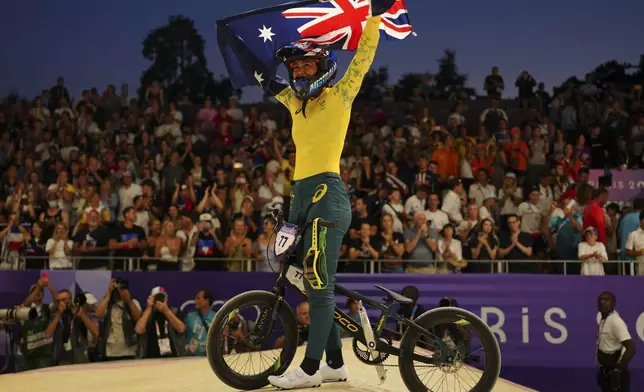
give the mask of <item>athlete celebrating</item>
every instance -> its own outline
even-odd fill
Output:
[[[282,60],[289,72],[290,87],[273,82],[271,92],[290,112],[293,120],[292,134],[296,147],[296,159],[293,180],[289,221],[307,229],[302,236],[303,250],[308,250],[305,259],[303,252],[298,248],[298,260],[304,260],[305,269],[315,270],[304,279],[310,307],[310,320],[309,337],[303,362],[300,367],[281,376],[272,376],[267,379],[273,386],[284,389],[306,388],[319,386],[322,382],[345,381],[349,376],[342,357],[340,331],[333,321],[335,303],[334,294],[335,273],[343,238],[350,225],[351,213],[350,201],[339,173],[340,159],[350,119],[352,104],[372,63],[379,40],[380,15],[393,5],[393,0],[378,15],[371,2],[368,18],[356,52],[343,78],[333,86],[329,86],[337,71],[336,59],[328,48],[308,43],[294,43],[277,51],[276,56]],[[325,239],[319,235],[316,218],[334,222],[336,227],[327,229]],[[320,367],[320,362],[325,351],[327,362]]]

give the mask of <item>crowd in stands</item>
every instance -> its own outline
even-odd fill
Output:
[[[605,260],[634,259],[644,264],[643,199],[610,202],[610,192],[589,182],[590,169],[630,170],[644,167],[644,112],[640,85],[625,94],[590,82],[552,97],[527,71],[517,77],[518,100],[501,100],[505,84],[496,67],[483,86],[488,95],[473,101],[451,101],[449,116],[435,115],[431,78],[408,97],[393,97],[393,89],[384,88],[382,97],[355,104],[339,169],[355,212],[341,255],[341,272],[485,273],[489,272],[570,273],[597,275],[624,272]],[[272,249],[276,222],[264,218],[268,209],[281,208],[287,214],[296,149],[290,135],[288,113],[274,101],[243,107],[233,95],[228,102],[191,103],[184,97],[170,103],[159,83],[148,87],[142,99],[131,98],[125,85],[119,91],[111,85],[103,92],[91,88],[73,98],[62,79],[30,101],[5,99],[0,108],[0,219],[6,224],[1,232],[1,269],[96,269],[277,271]],[[536,260],[530,263],[496,263],[500,260]],[[556,261],[581,259],[582,263],[564,264]],[[517,116],[508,117],[509,105]]]

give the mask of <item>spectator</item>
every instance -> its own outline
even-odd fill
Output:
[[[206,213],[199,216],[199,222],[197,226],[198,233],[191,240],[195,248],[194,260],[195,264],[195,270],[199,271],[212,270],[225,270],[226,268],[222,260],[216,260],[223,258],[223,252],[224,246],[216,234],[212,215]]]
[[[480,205],[478,215],[479,220],[488,219],[494,223],[498,221],[499,213],[500,213],[497,202],[496,194],[494,192],[490,192],[486,194],[482,204]]]
[[[511,262],[508,266],[508,272],[515,273],[533,273],[537,271],[534,264],[522,262],[531,258],[533,253],[533,239],[529,234],[521,231],[521,220],[519,216],[510,214],[507,218],[507,230],[502,230],[501,233],[499,249],[499,256],[505,259],[518,262]]]
[[[500,75],[498,67],[494,66],[491,71],[491,74],[486,77],[484,84],[484,89],[487,93],[489,97],[500,99],[502,92],[504,89],[504,81],[501,75]]]
[[[479,118],[480,123],[490,134],[494,134],[503,130],[508,121],[508,117],[506,112],[502,109],[498,107],[500,103],[498,99],[493,96],[491,102],[491,107],[487,109],[482,112]]]
[[[370,233],[375,233],[377,229],[372,217],[369,216],[368,209],[367,205],[364,198],[358,198],[355,203],[354,212],[353,212],[351,224],[349,230],[349,235],[351,239],[357,239],[361,237],[360,231],[363,223],[367,223],[371,229],[370,228]]]
[[[417,170],[414,179],[414,191],[417,195],[419,190],[423,185],[427,187],[426,193],[431,192],[440,192],[440,186],[441,178],[439,172],[439,166],[438,162],[434,161],[429,162],[426,156],[423,155],[419,158]]]
[[[381,249],[383,241],[377,236],[371,236],[371,226],[369,223],[363,222],[358,233],[359,237],[358,238],[350,239],[349,259],[356,262],[349,262],[345,267],[345,272],[358,273],[367,272],[367,266],[366,261],[374,261],[379,259],[379,253],[378,249]]]
[[[154,287],[147,299],[147,307],[136,323],[135,331],[139,336],[139,358],[152,358],[181,357],[186,355],[185,332],[185,325],[181,319],[178,309],[169,307],[168,304],[168,296],[163,287]]]
[[[430,230],[425,213],[419,211],[414,216],[414,225],[407,230],[404,235],[405,241],[405,250],[409,256],[408,259],[411,263],[406,267],[405,272],[410,273],[423,273],[428,274],[435,273],[439,270],[433,262],[434,258],[434,254],[437,250],[437,240],[438,236],[436,230]]]
[[[439,195],[435,194],[430,194],[427,198],[427,209],[423,212],[426,216],[426,220],[428,223],[430,230],[432,230],[437,234],[445,224],[449,223],[449,218],[447,214],[443,211],[439,209],[440,201]]]
[[[126,263],[143,256],[142,250],[147,248],[145,231],[140,227],[134,224],[137,215],[134,207],[128,207],[123,212],[124,219],[123,223],[119,223],[112,231],[108,247],[114,251],[114,260],[113,269],[126,269]]]
[[[547,176],[548,171],[547,162],[547,157],[549,154],[550,143],[549,143],[547,131],[540,127],[534,127],[532,130],[532,137],[529,143],[528,175],[528,184],[537,184],[540,180],[544,181]]]
[[[177,231],[172,221],[167,221],[163,223],[161,234],[156,240],[154,257],[158,260],[157,270],[179,270],[178,257],[182,248],[182,243],[181,238],[177,237]]]
[[[77,269],[90,269],[107,270],[109,266],[108,246],[110,238],[109,229],[101,224],[99,214],[96,210],[91,210],[87,215],[87,224],[82,227],[77,233],[74,240],[75,243],[74,248],[82,255],[82,259],[78,261]]]
[[[228,271],[235,272],[239,272],[243,270],[243,265],[244,261],[250,258],[252,250],[252,242],[247,236],[246,227],[242,218],[236,218],[233,223],[233,227],[228,238],[226,240],[224,246],[224,253],[230,261],[228,263]]]
[[[489,184],[489,176],[488,171],[484,170],[478,170],[476,177],[476,183],[469,187],[468,198],[473,201],[479,206],[483,205],[483,202],[487,195],[491,194],[496,194],[496,189],[493,184]]]
[[[542,235],[544,213],[541,209],[540,196],[540,190],[539,186],[533,186],[528,196],[528,200],[520,204],[518,209],[517,214],[521,219],[521,231],[527,233],[532,237],[533,243],[533,249],[535,256],[539,259],[543,259],[546,248]]]
[[[468,236],[469,242],[468,246],[470,250],[472,260],[485,261],[493,262],[496,258],[499,247],[499,241],[494,231],[494,224],[492,220],[488,219],[483,219],[479,224],[479,230],[473,231],[474,235]],[[485,263],[469,263],[466,269],[467,272],[486,273],[493,271],[493,265]]]
[[[401,193],[400,189],[396,188],[392,188],[389,194],[388,198],[388,202],[383,206],[382,211],[382,216],[389,215],[393,220],[393,228],[394,232],[399,233],[403,233],[408,219],[405,212],[403,204],[401,202]]]
[[[628,256],[635,257],[637,265],[637,274],[640,276],[644,276],[644,212],[640,212],[639,215],[640,222],[640,226],[637,230],[633,231],[628,235],[625,247],[625,254]]]
[[[523,192],[521,188],[517,186],[516,174],[512,172],[508,172],[505,176],[502,189],[499,189],[499,194],[498,198],[501,206],[501,220],[505,222],[509,216],[517,214],[519,205],[523,202]]]
[[[30,231],[24,230],[27,231],[24,235],[24,242],[22,250],[25,257],[25,269],[29,270],[34,269],[46,269],[47,263],[46,241],[43,232],[43,223],[39,222],[34,222]]]
[[[634,260],[631,256],[626,256],[626,246],[627,240],[630,234],[631,233],[639,228],[641,224],[640,219],[640,214],[644,209],[644,198],[636,198],[633,202],[633,211],[624,215],[619,223],[618,232],[618,236],[620,240],[620,260]]]
[[[402,262],[402,257],[405,250],[404,243],[404,238],[402,234],[393,230],[393,216],[385,214],[381,218],[381,228],[380,235],[381,237],[379,241],[382,244],[378,252],[382,259],[392,261],[385,261],[381,266],[381,272],[396,272],[400,273],[404,272]]]
[[[598,234],[598,240],[605,245],[606,241],[606,226],[605,213],[603,207],[607,202],[609,191],[603,188],[594,191],[593,200],[584,208],[583,216],[584,230],[589,227],[594,227]]]
[[[577,212],[578,210],[575,199],[576,191],[571,189],[563,193],[560,197],[557,203],[553,203],[544,219],[544,224],[548,225],[543,230],[550,248],[554,253],[554,258],[560,260],[572,260],[577,259],[578,251],[578,246],[582,238],[581,234],[583,230],[583,220],[582,215]],[[580,267],[578,263],[566,264],[567,272],[573,274],[579,273]],[[564,270],[563,265],[555,263],[552,268],[555,273],[562,273]]]
[[[195,297],[194,302],[196,310],[188,313],[185,318],[185,338],[188,343],[187,350],[189,355],[196,356],[206,356],[206,348],[208,332],[210,326],[215,316],[215,312],[211,309],[214,299],[212,292],[206,289],[198,291]]]
[[[443,268],[451,272],[458,273],[467,266],[467,262],[463,260],[462,253],[462,245],[460,241],[454,238],[455,230],[454,226],[451,224],[446,224],[441,231],[441,237],[438,241],[437,246],[437,260],[447,262],[445,266],[441,265],[438,269],[439,273],[443,273]]]
[[[277,223],[273,217],[267,214],[263,221],[263,231],[258,238],[256,242],[256,258],[257,262],[255,263],[256,271],[267,272],[277,272],[281,270],[280,265],[276,258],[274,250],[275,248],[275,242],[277,237],[276,228]]]
[[[504,149],[506,156],[508,167],[516,174],[519,184],[523,184],[523,180],[527,177],[529,150],[526,143],[522,140],[519,128],[515,127],[510,130],[510,141],[504,145]]]
[[[530,101],[534,95],[534,88],[537,84],[535,80],[530,73],[526,71],[522,71],[517,78],[515,85],[518,88],[519,92],[520,108],[530,108]]]
[[[579,260],[583,262],[581,269],[581,275],[585,275],[604,276],[604,271],[603,262],[608,260],[608,256],[604,244],[597,242],[598,237],[597,230],[593,227],[587,227],[583,232],[584,241],[579,244],[578,251]]]
[[[405,212],[409,218],[410,217],[415,216],[417,212],[421,212],[425,210],[429,191],[429,187],[424,184],[418,187],[414,195],[408,198],[405,203]],[[352,223],[353,225],[353,218]]]
[[[459,225],[463,219],[461,211],[462,205],[461,196],[464,191],[462,182],[460,178],[452,177],[447,180],[448,190],[443,199],[441,210],[447,214],[450,222],[456,225]]]
[[[437,163],[439,176],[441,181],[445,181],[447,178],[460,175],[460,159],[458,154],[454,149],[454,137],[449,134],[445,136],[444,147],[433,152],[432,161]]]
[[[49,256],[49,268],[54,269],[69,269],[73,268],[72,257],[73,241],[68,239],[68,228],[62,223],[60,223],[55,226],[55,230],[53,236],[46,242],[45,250]]]

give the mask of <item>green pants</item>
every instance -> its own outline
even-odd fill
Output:
[[[321,360],[324,351],[332,351],[341,349],[340,329],[334,322],[335,296],[334,297],[335,276],[343,238],[349,227],[351,220],[351,210],[350,201],[344,184],[339,175],[332,173],[324,173],[296,181],[292,184],[291,206],[288,217],[290,223],[297,224],[302,227],[317,218],[335,222],[337,227],[327,229],[326,240],[326,260],[328,279],[327,288],[318,290],[312,289],[308,281],[304,279],[310,310],[311,323],[309,329],[309,336],[305,356],[315,360]],[[312,244],[310,225],[303,235],[297,250],[297,259],[301,261]]]

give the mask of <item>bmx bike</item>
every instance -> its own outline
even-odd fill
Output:
[[[429,367],[452,376],[464,368],[474,374],[480,373],[480,379],[472,384],[461,381],[448,383],[466,391],[479,392],[488,392],[492,390],[500,374],[501,360],[500,348],[494,335],[487,325],[475,314],[457,307],[440,307],[426,312],[411,320],[397,313],[395,304],[406,305],[414,301],[384,287],[375,285],[384,295],[383,304],[335,283],[335,294],[359,301],[360,323],[353,319],[336,306],[334,314],[334,322],[353,337],[353,351],[361,362],[375,367],[381,384],[386,378],[386,366],[398,366],[402,379],[410,392],[421,392],[440,390],[424,384],[425,377],[420,377],[414,363],[421,363],[421,368]],[[242,293],[228,300],[218,311],[209,328],[207,340],[207,356],[212,370],[221,381],[231,387],[240,390],[254,390],[268,385],[268,376],[283,374],[294,359],[298,345],[299,334],[297,320],[293,310],[285,300],[286,290],[293,288],[306,298],[304,283],[306,271],[295,266],[294,251],[304,232],[298,226],[280,221],[276,227],[277,234],[275,252],[282,262],[280,271],[272,291],[255,290]],[[476,363],[479,357],[456,346],[452,340],[436,335],[437,327],[453,324],[460,330],[468,330],[462,336],[469,336],[473,332],[480,337],[480,349],[486,354],[486,364],[480,368],[469,367],[473,357]],[[392,331],[384,326],[389,319],[396,320],[405,330],[397,348],[392,339],[384,331]],[[250,364],[243,367],[247,372],[233,370],[227,360],[236,357],[246,356]],[[282,326],[281,354],[272,354],[270,347],[275,347],[276,338],[270,337],[280,322]],[[380,317],[375,325],[371,324],[363,304],[380,311]],[[254,322],[242,316],[242,309],[252,309],[257,316]],[[317,219],[316,222],[322,230],[334,227],[334,223]],[[383,365],[390,355],[398,357],[398,365]],[[258,361],[267,367],[256,374],[246,374],[259,366]],[[413,352],[420,347],[421,353]],[[240,326],[242,319],[245,327]]]

